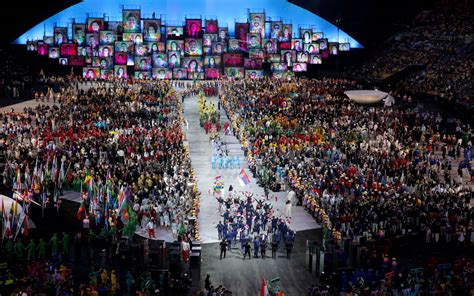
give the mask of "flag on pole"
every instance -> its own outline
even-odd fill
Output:
[[[4,186],[7,182],[9,171],[9,167],[8,160],[6,160],[4,169],[3,180],[3,181]]]
[[[269,293],[268,288],[265,281],[264,277],[262,276],[261,288],[260,292],[260,296],[269,296]]]
[[[8,218],[7,218],[4,204],[4,200],[2,198],[2,242],[3,240],[5,235],[6,225]]]
[[[241,186],[244,187],[247,185],[249,185],[251,182],[249,178],[244,169],[241,169],[241,170],[238,176],[238,180]]]

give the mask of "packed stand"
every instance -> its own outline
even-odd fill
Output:
[[[351,77],[358,77],[365,80],[379,81],[411,65],[422,65],[424,69],[409,75],[392,87],[396,88],[403,93],[416,94],[426,94],[443,99],[448,102],[454,102],[468,108],[474,104],[473,98],[474,94],[471,81],[474,64],[473,58],[472,43],[469,36],[473,33],[473,21],[472,6],[468,1],[460,0],[453,0],[449,1],[438,1],[432,10],[421,12],[414,20],[412,25],[406,30],[395,35],[385,42],[382,49],[359,69],[351,73]]]
[[[222,102],[243,145],[249,160],[249,166],[263,186],[275,190],[288,186],[296,191],[299,201],[323,226],[323,232],[329,243],[328,249],[340,248],[347,240],[356,242],[363,239],[383,247],[375,250],[378,257],[395,252],[407,243],[407,238],[412,236],[427,238],[421,243],[438,246],[444,244],[464,249],[471,246],[473,238],[472,210],[470,203],[472,192],[467,185],[472,184],[473,176],[471,161],[473,156],[471,127],[453,119],[419,108],[411,109],[356,105],[341,93],[354,85],[353,81],[337,80],[314,80],[300,79],[292,82],[243,80],[225,85],[221,95]],[[380,271],[383,266],[375,264]]]

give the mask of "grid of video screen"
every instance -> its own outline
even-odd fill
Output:
[[[241,78],[245,77],[258,79],[264,75],[263,64],[268,63],[271,74],[278,79],[293,76],[295,72],[306,72],[309,64],[320,64],[331,55],[337,55],[350,49],[350,43],[329,42],[324,33],[309,29],[299,28],[294,32],[293,26],[282,21],[266,21],[265,13],[248,13],[248,22],[235,22],[234,36],[230,36],[228,27],[220,27],[218,21],[214,19],[186,18],[182,26],[164,25],[160,18],[142,19],[140,10],[124,9],[122,21],[109,21],[102,18],[88,17],[84,23],[72,23],[72,34],[68,34],[68,27],[54,27],[53,36],[46,36],[41,40],[27,42],[27,50],[32,51],[58,61],[60,65],[83,67],[83,77],[88,79],[127,78],[131,75],[138,79],[218,79],[222,77]]]

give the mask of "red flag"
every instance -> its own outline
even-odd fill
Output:
[[[264,277],[262,276],[261,288],[260,292],[260,296],[268,296],[269,294],[269,293]]]
[[[23,233],[26,238],[28,235],[28,215],[25,215],[23,225],[24,229],[23,227]]]
[[[85,208],[84,199],[83,201],[82,199],[81,204],[76,214],[76,216],[77,220],[82,221],[82,213],[85,212]]]

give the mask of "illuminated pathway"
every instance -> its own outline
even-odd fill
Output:
[[[224,140],[227,144],[230,156],[240,156],[241,168],[245,169],[252,183],[242,188],[237,179],[240,169],[212,169],[211,159],[212,155],[212,149],[209,140],[209,136],[205,134],[204,130],[199,124],[199,109],[196,96],[185,99],[184,108],[184,114],[188,122],[189,128],[186,132],[193,167],[196,173],[198,180],[198,187],[201,194],[199,220],[199,231],[202,242],[209,243],[218,241],[218,235],[216,227],[217,223],[223,219],[218,212],[218,202],[209,192],[216,176],[222,176],[226,193],[230,184],[238,191],[248,191],[254,193],[254,196],[263,196],[263,188],[258,185],[256,181],[252,176],[251,172],[247,170],[247,162],[237,138],[233,136],[223,136]],[[319,226],[309,214],[301,207],[294,206],[292,210],[292,221],[291,226],[294,230],[298,231],[318,228]],[[273,206],[277,211],[277,215],[281,214],[285,215],[285,208],[286,192],[269,194],[278,196],[278,201],[272,200]],[[223,109],[221,109],[221,127],[227,119]],[[217,107],[217,98],[211,98]]]

